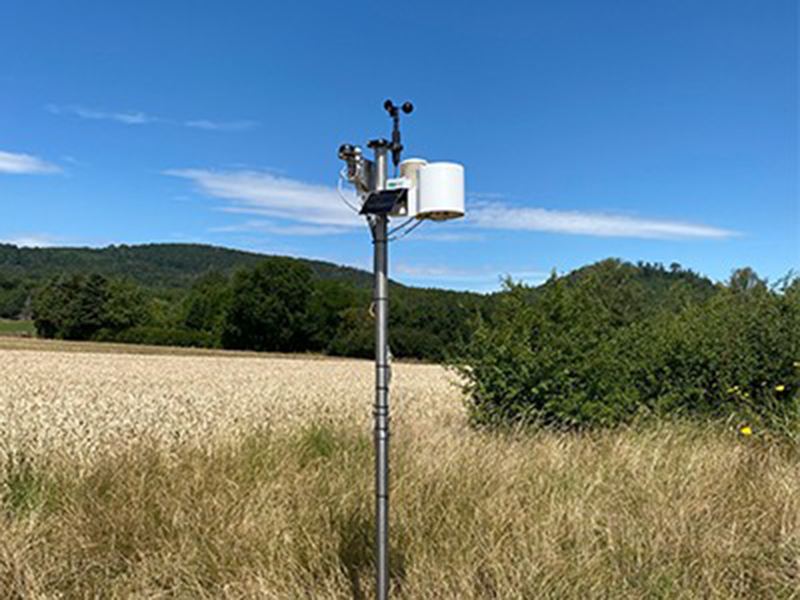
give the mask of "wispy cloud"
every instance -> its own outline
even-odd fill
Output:
[[[59,244],[59,238],[45,234],[23,234],[8,238],[0,239],[0,243],[11,244],[20,247],[51,247]]]
[[[90,166],[88,162],[81,160],[69,155],[65,155],[61,157],[61,161],[68,163],[76,167],[81,167],[81,168]]]
[[[351,232],[353,228],[337,226],[315,225],[278,225],[271,221],[265,220],[252,220],[244,223],[226,226],[215,227],[208,230],[217,233],[270,233],[279,235],[300,236],[309,236],[332,235]]]
[[[211,131],[244,131],[252,129],[258,126],[258,122],[250,120],[224,121],[213,121],[206,119],[184,121],[186,127]]]
[[[72,104],[68,105],[48,104],[44,108],[52,114],[77,116],[82,119],[112,121],[128,125],[162,124],[183,126],[188,128],[212,131],[243,131],[252,129],[258,125],[257,121],[249,120],[221,121],[205,119],[180,120],[153,115],[137,110],[109,111]]]
[[[248,170],[240,171],[214,171],[198,169],[175,169],[165,171],[165,174],[189,180],[194,184],[199,192],[205,195],[226,200],[230,203],[221,209],[228,212],[289,220],[306,226],[322,226],[340,229],[351,229],[363,226],[363,220],[343,203],[336,190],[332,187],[312,184],[264,172]]]
[[[263,217],[216,230],[231,232],[264,232],[285,235],[327,235],[347,232],[363,225],[363,220],[342,202],[335,188],[304,182],[274,173],[251,169],[209,170],[203,169],[172,169],[164,174],[192,181],[199,193],[228,201],[220,210],[231,213]],[[562,211],[530,207],[515,207],[497,199],[498,195],[473,195],[467,214],[466,231],[423,231],[418,238],[433,241],[474,241],[482,238],[481,229],[537,231],[605,237],[677,240],[725,239],[739,234],[733,231],[703,224],[631,216],[579,211]],[[269,219],[291,221],[275,223]]]
[[[472,279],[479,278],[483,279],[487,276],[487,272],[483,270],[465,269],[461,269],[440,265],[421,265],[417,264],[413,265],[400,263],[394,267],[394,272],[398,274],[416,278],[457,279]]]
[[[447,265],[429,265],[400,263],[394,267],[392,275],[417,285],[428,286],[438,286],[455,289],[460,289],[486,293],[499,290],[502,286],[503,279],[507,276],[511,276],[514,281],[526,283],[530,285],[538,285],[546,281],[550,274],[545,271],[520,270],[510,272],[506,269],[489,267],[467,268],[460,268]]]
[[[497,201],[506,199],[509,197],[505,194],[496,192],[467,192],[467,199],[480,202],[483,201]]]
[[[31,155],[0,151],[0,173],[11,174],[47,174],[62,173],[62,168],[57,165]]]
[[[487,267],[475,268],[458,268],[445,265],[422,265],[418,264],[412,265],[400,263],[393,269],[398,274],[414,278],[463,281],[480,281],[493,280],[499,282],[502,277],[507,274],[503,269]],[[528,271],[516,271],[511,275],[516,279],[531,279],[539,281],[545,281],[550,275],[547,271]]]
[[[163,120],[140,111],[129,110],[123,111],[109,111],[99,110],[78,105],[63,105],[48,104],[45,108],[50,113],[59,115],[66,114],[70,114],[88,120],[107,120],[114,121],[128,125],[139,125],[159,122]]]
[[[683,240],[690,239],[723,239],[738,235],[738,232],[700,224],[629,216],[577,211],[561,211],[528,207],[512,207],[500,202],[484,202],[475,202],[468,211],[468,218],[473,225],[483,228],[513,230],[538,231],[606,237],[625,237],[630,238]]]
[[[417,230],[411,235],[404,239],[409,240],[443,242],[454,242],[481,241],[485,239],[485,235],[473,232],[434,232]]]

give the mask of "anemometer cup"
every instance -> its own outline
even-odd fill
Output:
[[[403,103],[401,107],[396,106],[391,99],[387,99],[384,103],[384,108],[392,118],[398,118],[400,109],[405,114],[409,114],[414,111],[414,107],[411,102],[407,101]]]

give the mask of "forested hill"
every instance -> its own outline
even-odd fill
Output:
[[[311,351],[350,356],[372,356],[375,324],[370,313],[372,275],[365,271],[324,262],[265,255],[197,244],[157,244],[136,246],[119,245],[100,249],[78,248],[29,249],[0,244],[0,319],[33,318],[39,336],[174,345],[194,345],[273,351]],[[633,264],[610,258],[561,276],[554,275],[543,285],[533,288],[511,284],[511,289],[523,295],[544,320],[578,322],[590,313],[611,328],[649,321],[662,313],[676,314],[687,306],[705,303],[716,294],[720,286],[680,265]],[[437,360],[456,355],[471,338],[478,323],[498,323],[504,318],[498,310],[508,293],[481,294],[393,285],[390,297],[391,342],[393,355]]]
[[[562,278],[552,278],[537,291],[541,294],[545,287],[554,286],[558,280],[571,287],[581,287],[597,296],[624,320],[634,320],[654,314],[662,309],[674,310],[689,303],[705,301],[712,296],[715,290],[715,285],[710,279],[676,263],[671,264],[668,268],[659,263],[639,262],[635,264],[623,262],[617,259],[608,259],[577,269]]]
[[[266,257],[262,254],[199,244],[175,244],[115,245],[104,248],[20,248],[13,245],[0,244],[0,278],[11,279],[43,280],[53,276],[77,273],[96,273],[109,277],[124,277],[150,288],[187,288],[200,276],[212,272],[229,274],[239,267],[252,267]],[[372,284],[372,274],[350,267],[340,266],[327,262],[303,259],[293,259],[310,267],[317,278],[346,282],[360,288],[369,288]]]

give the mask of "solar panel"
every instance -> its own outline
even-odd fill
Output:
[[[407,201],[408,189],[396,189],[394,190],[384,190],[372,193],[368,196],[361,209],[359,214],[389,214],[394,212],[402,203]]]

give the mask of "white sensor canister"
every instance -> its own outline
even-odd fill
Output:
[[[416,173],[418,182],[417,197],[417,219],[445,220],[459,218],[464,216],[464,168],[461,164],[446,162],[437,162],[421,166]]]

